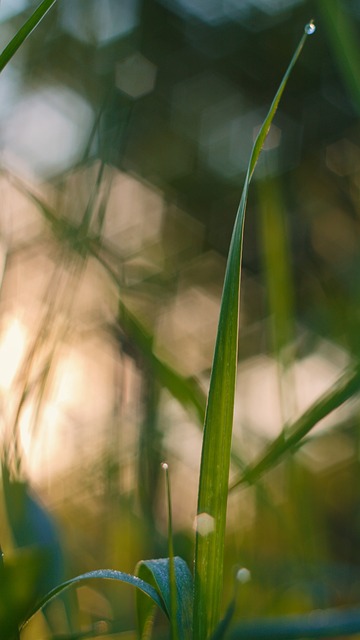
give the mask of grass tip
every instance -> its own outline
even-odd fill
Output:
[[[237,570],[235,578],[236,578],[236,582],[240,584],[245,584],[251,580],[251,573],[247,568],[243,567]]]
[[[316,30],[316,26],[313,19],[312,19],[305,25],[304,30],[306,35],[313,35]]]

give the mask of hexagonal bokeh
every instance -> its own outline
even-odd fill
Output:
[[[144,96],[153,91],[155,84],[157,67],[138,52],[136,52],[117,64],[116,69],[116,86],[122,91],[130,97],[135,99]]]
[[[123,37],[135,29],[138,24],[139,18],[139,4],[138,0],[101,0],[101,4],[96,0],[65,0],[59,4],[59,8],[61,19],[61,24],[63,29],[77,39],[90,44],[104,45],[115,39]]]
[[[173,90],[171,103],[172,113],[172,122],[174,127],[184,135],[193,139],[198,140],[200,135],[204,135],[203,123],[207,113],[215,113],[220,107],[219,105],[224,104],[224,110],[223,117],[226,118],[225,110],[227,105],[232,105],[234,110],[240,110],[243,101],[239,90],[226,79],[215,73],[207,71],[200,74],[191,75],[183,81],[176,83]],[[220,116],[220,120],[224,119]]]
[[[236,101],[226,101],[204,111],[202,119],[201,144],[201,151],[209,167],[218,174],[227,178],[231,178],[245,172],[247,167],[254,142],[266,113],[265,109],[261,110],[254,109],[245,113],[239,109]],[[262,154],[257,165],[256,176],[278,174],[287,169],[298,162],[301,142],[301,127],[284,114],[279,111],[264,143]]]
[[[281,15],[286,10],[301,3],[304,0],[197,0],[161,0],[161,2],[171,10],[183,16],[194,18],[208,25],[214,26],[218,26],[231,21],[237,21],[242,22],[253,30],[256,30],[256,21],[258,30],[264,27],[264,14],[269,16]],[[260,18],[257,21],[253,19],[253,16]]]
[[[47,178],[66,170],[76,162],[82,154],[88,140],[93,122],[93,113],[90,105],[76,92],[64,86],[58,85],[39,91],[32,91],[22,97],[7,115],[6,122],[3,132],[3,156],[7,165],[19,171]]]
[[[7,20],[12,17],[22,12],[26,8],[28,4],[28,0],[11,0],[11,2],[3,1],[0,5],[0,23]]]

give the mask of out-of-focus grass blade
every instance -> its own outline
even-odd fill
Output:
[[[24,628],[35,614],[51,601],[59,594],[70,587],[80,585],[88,581],[97,580],[108,580],[119,581],[123,583],[132,585],[143,592],[167,615],[167,611],[163,601],[158,594],[157,590],[152,586],[138,577],[118,571],[110,570],[98,570],[89,572],[68,580],[62,583],[53,589],[45,596],[41,599],[28,615],[26,620],[21,626],[20,630]]]
[[[128,308],[124,302],[120,301],[119,306],[119,324],[124,336],[134,343],[160,383],[184,406],[194,410],[201,424],[204,418],[206,401],[204,392],[197,381],[193,378],[188,378],[180,374],[173,368],[158,357],[153,351],[153,335],[143,324]],[[17,178],[12,176],[12,180],[18,188],[22,191],[35,203],[50,226],[53,233],[60,243],[67,244],[71,250],[76,251],[83,257],[90,254],[99,261],[121,293],[123,287],[119,277],[103,255],[106,250],[106,244],[95,235],[83,235],[81,227],[77,227],[64,217],[59,216],[34,193]]]
[[[25,23],[18,31],[0,55],[0,71],[2,71],[28,36],[37,26],[51,7],[55,4],[56,0],[43,0],[37,8]]]
[[[0,573],[0,636],[1,640],[13,640],[18,637],[18,629],[20,624],[24,619],[30,608],[33,607],[37,597],[36,589],[34,587],[37,583],[42,569],[43,555],[39,550],[33,548],[30,550],[22,551],[13,556],[9,561],[6,557],[2,563]]]
[[[290,255],[288,243],[288,233],[281,190],[278,180],[269,178],[260,182],[258,190],[261,220],[261,232],[264,257],[264,267],[267,285],[269,311],[274,318],[273,337],[274,350],[279,358],[281,353],[293,338],[293,289],[290,270]]]
[[[344,3],[339,0],[317,0],[317,4],[321,11],[323,21],[335,56],[335,60],[337,64],[345,85],[349,91],[359,114],[360,110],[360,79],[359,75],[360,61],[360,46],[356,26],[351,18],[351,14],[344,10]]]
[[[208,638],[215,629],[220,619],[220,602],[222,589],[224,544],[233,417],[238,343],[238,322],[242,245],[245,213],[249,186],[259,155],[292,69],[303,47],[308,33],[312,33],[314,29],[312,24],[311,29],[307,26],[285,74],[254,144],[249,163],[242,195],[236,219],[228,257],[210,385],[205,421],[198,500],[197,523],[205,516],[209,525],[204,533],[198,525],[196,536],[195,561],[194,624],[194,640],[202,640]]]
[[[232,483],[231,490],[242,483],[253,483],[264,473],[277,464],[288,451],[298,445],[302,440],[318,422],[324,418],[350,398],[360,391],[360,366],[348,371],[326,392],[299,418],[286,430],[286,437],[282,434],[270,444],[267,450],[261,457],[260,460],[244,470],[240,478]]]
[[[291,374],[291,365],[293,361],[293,351],[291,347],[294,337],[293,287],[291,273],[291,265],[285,208],[279,183],[278,178],[269,178],[261,181],[258,187],[258,197],[261,220],[260,226],[262,245],[264,257],[264,267],[270,324],[271,345],[277,360],[282,422],[286,424],[294,417],[296,408],[295,387]]]
[[[121,328],[129,339],[135,344],[156,376],[158,380],[183,406],[192,407],[195,411],[200,421],[203,422],[205,411],[205,395],[197,381],[193,378],[187,378],[183,376],[162,360],[154,353],[153,346],[153,335],[141,322],[126,306],[123,302],[119,302],[119,323]]]
[[[192,623],[192,608],[193,582],[191,574],[185,561],[179,557],[173,557],[174,563],[176,587],[177,591],[177,620],[178,632],[180,640],[192,640],[192,635],[191,631]],[[169,576],[169,558],[161,559],[141,561],[137,566],[136,572],[138,576],[154,587],[163,601],[167,616],[170,620],[171,614],[171,588]],[[142,593],[138,590],[137,595],[137,605],[138,621],[140,628],[140,638],[144,640],[150,637],[153,617],[154,607],[150,600],[144,598]]]
[[[35,596],[39,597],[43,595],[63,579],[63,559],[59,536],[55,523],[45,508],[31,491],[28,482],[12,479],[8,466],[3,460],[0,465],[1,473],[4,504],[8,523],[16,546],[20,548],[38,549],[43,555],[37,582],[33,584]]]
[[[303,638],[320,638],[341,637],[360,634],[360,609],[336,610],[332,609],[321,611],[314,611],[309,614],[298,616],[289,616],[267,620],[260,620],[236,625],[228,635],[226,640],[242,640],[245,638],[248,640],[299,640]]]

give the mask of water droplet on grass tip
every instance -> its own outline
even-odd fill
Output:
[[[243,567],[238,570],[236,574],[236,579],[238,583],[244,584],[250,581],[251,577],[251,573],[250,572],[247,568]]]
[[[316,27],[313,20],[309,20],[311,21],[305,26],[304,30],[307,35],[311,35],[315,32],[316,28]]]

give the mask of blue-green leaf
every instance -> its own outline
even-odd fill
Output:
[[[55,523],[46,509],[31,489],[27,482],[12,478],[7,464],[4,460],[0,465],[4,503],[8,523],[16,548],[26,548],[38,550],[43,556],[37,581],[34,585],[34,596],[41,597],[64,579],[63,558],[59,535]]]
[[[192,612],[193,582],[191,574],[185,561],[179,557],[174,557],[175,575],[177,591],[177,621],[180,640],[191,640],[192,636]],[[152,560],[142,561],[137,565],[137,575],[154,587],[162,600],[165,608],[167,617],[170,619],[171,611],[171,601],[169,567],[169,558]],[[141,639],[144,640],[150,637],[154,613],[154,607],[151,602],[145,600],[141,592],[137,591],[137,608]]]

